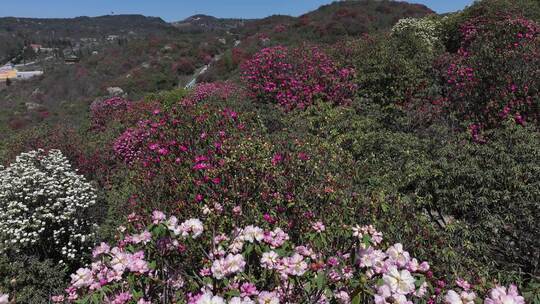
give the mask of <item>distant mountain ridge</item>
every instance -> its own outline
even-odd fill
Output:
[[[137,36],[141,37],[156,36],[171,36],[177,34],[178,30],[170,24],[157,17],[148,17],[141,15],[106,15],[97,17],[55,18],[30,18],[8,17],[0,18],[0,62],[8,59],[12,57],[25,45],[32,43],[48,45],[61,40],[76,41],[86,38],[93,38],[98,39],[106,37],[110,35],[121,36]]]
[[[347,1],[336,1],[330,4],[324,5],[315,10],[296,17],[281,15],[276,15],[248,22],[239,30],[243,36],[250,36],[264,33],[270,36],[276,35],[276,32],[285,32],[290,39],[308,39],[312,41],[334,42],[348,36],[356,36],[373,31],[389,29],[400,19],[409,17],[418,18],[436,13],[425,5],[408,3],[403,1],[379,0],[349,0]]]
[[[158,17],[149,17],[135,14],[129,15],[109,15],[94,17],[56,18],[30,18],[8,17],[0,18],[0,64],[12,58],[26,45],[32,43],[50,46],[74,42],[85,38],[100,39],[111,35],[115,37],[175,37],[181,33],[204,33],[215,32],[211,35],[222,35],[222,32],[234,32],[240,39],[260,33],[272,34],[276,28],[284,28],[288,36],[317,41],[334,42],[346,36],[353,36],[390,27],[401,18],[412,17],[419,17],[436,13],[424,5],[399,1],[381,0],[350,0],[346,1],[337,1],[297,17],[276,15],[260,19],[220,18],[203,14],[194,15],[181,21],[169,23]]]
[[[198,14],[189,17],[181,21],[170,23],[175,27],[183,31],[205,31],[228,30],[238,28],[244,26],[246,22],[252,21],[250,19],[228,18],[219,18],[212,16],[202,14]]]
[[[171,31],[173,28],[170,24],[158,17],[148,17],[141,15],[104,15],[106,16],[90,17],[62,18],[30,18],[8,17],[0,18],[0,32],[15,33],[28,38],[36,36],[44,36],[53,35],[59,38],[64,37],[74,38],[104,36],[113,34],[135,32],[141,34],[150,34],[159,31]]]

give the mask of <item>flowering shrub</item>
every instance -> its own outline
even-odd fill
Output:
[[[169,161],[177,165],[184,163],[189,164],[190,169],[197,170],[209,169],[210,156],[200,157],[194,160],[187,157],[191,154],[199,154],[219,155],[223,141],[233,135],[236,129],[241,133],[245,125],[238,120],[238,114],[230,109],[214,109],[207,106],[198,106],[198,102],[212,94],[212,90],[206,90],[213,85],[207,85],[184,98],[176,106],[165,113],[158,109],[153,110],[151,116],[138,122],[136,127],[127,130],[115,141],[114,148],[118,157],[126,162],[131,163],[136,160],[138,164],[143,166],[149,177],[156,174],[156,170],[160,170],[163,164],[167,164]]]
[[[145,141],[149,135],[149,131],[146,131],[144,122],[141,121],[138,128],[131,128],[123,132],[115,141],[113,145],[114,150],[116,155],[120,157],[126,163],[130,164],[139,159],[144,148]]]
[[[175,73],[177,73],[181,75],[190,75],[195,72],[196,68],[193,58],[183,57],[179,59],[173,64],[172,69]]]
[[[204,83],[198,84],[190,94],[180,102],[184,104],[195,104],[210,98],[215,98],[219,100],[226,100],[234,94],[238,93],[239,89],[235,84],[228,82],[214,82],[210,83]]]
[[[108,147],[108,143],[95,145],[93,141],[84,137],[82,133],[72,128],[57,126],[59,127],[48,128],[30,129],[18,134],[17,138],[9,142],[9,149],[5,158],[7,163],[13,160],[20,154],[27,151],[37,150],[41,149],[48,151],[52,149],[61,151],[64,156],[68,158],[73,167],[77,169],[79,173],[89,179],[98,181],[100,184],[106,182],[107,178],[114,169],[114,157],[112,154],[112,149]]]
[[[488,304],[503,304],[507,303],[518,304],[525,304],[525,299],[519,294],[516,285],[510,285],[507,291],[506,287],[496,285],[497,286],[490,290],[483,303]],[[449,304],[474,304],[477,297],[475,292],[470,290],[470,284],[465,281],[458,281],[457,284],[464,290],[459,293],[453,290],[449,290],[444,299],[444,303]]]
[[[181,223],[175,216],[169,217],[159,211],[153,211],[151,224],[145,224],[135,215],[130,215],[130,225],[121,229],[121,235],[116,247],[103,242],[93,250],[94,262],[88,267],[77,270],[71,277],[71,284],[66,295],[53,296],[53,301],[59,303],[90,300],[114,303],[335,303],[429,303],[443,302],[453,304],[473,301],[477,298],[469,283],[462,280],[456,283],[466,290],[459,295],[453,290],[443,292],[444,283],[434,277],[427,262],[420,262],[414,258],[399,243],[384,248],[382,234],[372,226],[354,226],[329,233],[323,222],[315,221],[308,233],[310,241],[302,244],[295,244],[290,241],[289,233],[279,228],[267,229],[252,225],[236,229],[226,234],[214,234],[200,219],[189,219]],[[514,285],[508,289],[498,286],[491,290],[485,300],[486,304],[525,303]],[[334,251],[325,248],[329,246],[333,246]],[[335,240],[340,239],[341,247]]]
[[[460,34],[460,45],[455,54],[449,54],[440,58],[436,63],[441,72],[445,94],[448,99],[447,108],[460,119],[475,125],[471,127],[471,134],[479,141],[478,130],[484,128],[490,128],[500,126],[508,117],[512,117],[516,123],[523,125],[528,122],[537,124],[539,119],[538,104],[539,72],[536,68],[540,63],[540,48],[539,39],[540,27],[532,20],[498,14],[490,17],[478,16],[467,20],[459,26]]]
[[[305,229],[307,223],[297,219],[325,214],[330,218],[340,218],[345,214],[350,214],[352,219],[358,207],[351,192],[351,180],[345,177],[352,175],[353,166],[348,155],[335,146],[319,141],[313,137],[296,138],[289,134],[278,139],[257,133],[258,122],[253,116],[236,112],[219,100],[207,100],[193,105],[190,96],[166,112],[156,109],[148,119],[143,120],[135,127],[128,130],[115,141],[115,151],[118,158],[126,162],[133,176],[129,179],[137,198],[130,203],[132,207],[141,212],[158,209],[196,216],[204,213],[227,218],[221,224],[220,230],[231,226],[232,222],[253,224],[253,218],[268,222],[281,224]]]
[[[43,257],[55,258],[61,261],[77,261],[88,247],[93,236],[92,231],[92,223],[84,216],[87,212],[96,202],[95,190],[83,177],[73,172],[69,163],[59,150],[52,150],[46,153],[42,150],[19,154],[15,162],[0,172],[0,250],[4,253],[12,251],[19,252],[34,252]]]
[[[430,17],[425,17],[423,18],[410,18],[400,19],[394,26],[391,31],[393,36],[399,36],[403,37],[412,36],[411,39],[415,39],[421,41],[426,48],[432,49],[442,42],[440,38],[442,31],[441,27],[442,23],[440,20]]]
[[[287,110],[297,109],[303,109],[311,105],[317,98],[336,104],[347,104],[351,102],[357,89],[356,84],[352,81],[355,76],[354,70],[349,68],[341,68],[327,55],[316,47],[287,48],[280,46],[263,49],[242,66],[243,76],[248,89],[259,102],[272,103],[277,103]]]
[[[101,100],[97,100],[92,103],[90,107],[92,123],[93,128],[100,130],[103,130],[110,120],[116,116],[125,113],[131,106],[132,102],[120,97],[114,97],[109,99]]]

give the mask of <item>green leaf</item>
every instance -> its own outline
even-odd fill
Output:
[[[315,280],[316,280],[317,288],[318,290],[322,290],[324,285],[326,281],[326,277],[325,273],[321,272],[319,272]]]

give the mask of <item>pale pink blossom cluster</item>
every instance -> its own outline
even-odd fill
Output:
[[[434,283],[429,263],[416,260],[398,243],[384,249],[379,247],[382,242],[382,234],[372,226],[352,227],[350,231],[356,244],[351,251],[337,251],[329,256],[319,252],[319,246],[313,243],[296,246],[289,241],[289,235],[279,227],[269,231],[254,225],[233,229],[231,234],[215,233],[198,239],[205,231],[203,223],[198,219],[189,219],[179,224],[177,217],[167,217],[163,212],[153,211],[150,226],[135,225],[137,231],[123,237],[116,248],[104,243],[99,244],[92,253],[95,260],[89,267],[80,269],[71,275],[72,281],[66,295],[52,297],[53,303],[73,302],[96,293],[102,294],[107,303],[125,304],[129,303],[148,304],[161,299],[166,294],[175,295],[171,303],[206,304],[228,304],[309,303],[326,304],[335,303],[352,304],[358,279],[363,280],[364,288],[373,293],[372,300],[375,304],[408,304],[419,303],[472,304],[481,302],[469,283],[462,279],[455,280],[461,291],[443,291],[444,286],[438,283],[435,294],[429,293]],[[498,286],[489,292],[483,304],[525,304],[523,297],[519,295],[516,286],[512,285],[508,288]],[[313,226],[319,227],[317,238],[326,236],[322,222],[315,221]],[[201,249],[202,259],[197,259],[194,250]],[[205,251],[205,245],[210,245],[211,250]],[[166,264],[173,267],[159,269]],[[190,262],[182,264],[188,258]]]
[[[511,285],[507,288],[503,286],[497,286],[489,291],[487,296],[484,301],[484,304],[525,304],[525,300],[519,293],[516,285]],[[447,304],[474,304],[477,297],[475,292],[469,291],[470,286],[467,282],[462,280],[457,280],[457,285],[465,289],[459,293],[453,290],[449,290],[446,294],[443,301]]]
[[[320,233],[324,232],[326,229],[326,228],[323,222],[319,221],[312,223],[312,229],[317,232]]]
[[[121,281],[126,273],[137,274],[147,274],[152,275],[151,270],[148,263],[145,259],[145,253],[143,250],[133,253],[127,252],[123,246],[130,244],[140,244],[144,245],[148,243],[152,240],[152,235],[147,229],[139,233],[128,235],[120,242],[121,246],[111,248],[107,243],[102,243],[94,248],[91,255],[96,259],[100,259],[88,267],[78,269],[75,273],[71,275],[71,285],[66,290],[68,294],[67,300],[73,301],[78,298],[78,292],[82,289],[87,289],[93,291],[101,289],[102,287],[112,283]],[[178,220],[174,217],[167,218],[163,212],[159,211],[153,211],[152,216],[153,224],[167,223],[167,226],[173,234],[186,238],[190,237],[194,239],[200,236],[204,230],[202,222],[198,219],[190,219],[178,225]],[[131,295],[124,293],[120,293],[110,303],[126,303],[131,299]],[[56,302],[61,302],[65,301],[65,297],[61,296],[56,296],[51,299]],[[179,246],[178,240],[174,240],[172,245]]]
[[[262,253],[261,266],[266,269],[278,271],[281,277],[285,280],[289,276],[301,276],[308,270],[308,264],[305,257],[314,256],[313,251],[304,246],[298,246],[294,254],[289,257],[285,257],[281,258],[275,251],[266,252]],[[238,253],[242,251],[245,243],[265,243],[274,249],[281,247],[289,238],[288,234],[278,227],[272,231],[266,231],[259,227],[251,225],[237,231],[237,235],[228,247],[228,250],[233,253]],[[221,279],[231,274],[243,271],[245,262],[240,254],[229,254],[227,257],[215,260],[212,265],[211,271],[215,279]],[[224,241],[229,241],[226,236],[220,235],[214,238],[214,243],[219,244]],[[225,253],[221,245],[213,253],[214,256],[224,256]]]
[[[289,235],[282,230],[281,228],[277,228],[272,231],[264,231],[262,228],[251,225],[237,231],[237,236],[233,240],[229,246],[229,251],[236,253],[242,251],[243,247],[246,242],[251,243],[259,242],[263,242],[267,244],[272,248],[277,248],[283,245],[287,241],[289,240]]]
[[[485,300],[485,304],[525,304],[525,300],[519,293],[516,285],[511,285],[507,288],[502,286],[498,286],[494,288],[489,292],[488,296]]]
[[[378,232],[373,226],[367,226],[361,227],[357,226],[352,228],[354,237],[359,239],[362,243],[359,250],[359,265],[367,270],[364,271],[368,278],[375,278],[380,276],[382,279],[382,284],[376,286],[376,292],[374,299],[376,304],[388,304],[392,303],[409,304],[413,304],[412,297],[421,298],[425,296],[427,292],[427,283],[423,282],[418,288],[415,283],[419,280],[414,276],[427,272],[430,268],[427,262],[419,263],[417,259],[411,258],[409,253],[403,249],[403,245],[399,243],[392,245],[385,251],[375,247],[382,242],[382,233]]]
[[[211,269],[212,274],[214,278],[220,280],[228,276],[236,273],[243,272],[246,264],[244,257],[240,254],[229,254],[224,258],[218,259],[213,262]]]
[[[99,290],[104,286],[113,282],[118,282],[122,280],[124,273],[128,272],[133,273],[144,274],[150,271],[147,261],[144,258],[144,251],[139,251],[135,253],[129,253],[118,247],[110,249],[108,245],[101,243],[93,252],[94,258],[101,258],[101,260],[93,263],[89,268],[79,268],[76,273],[71,275],[71,285],[67,290],[69,295],[68,299],[73,300],[77,299],[77,290],[84,288],[91,290]]]
[[[271,248],[277,248],[281,246],[287,241],[289,240],[289,235],[282,230],[282,229],[278,227],[272,231],[266,231],[264,234],[264,242],[265,242],[270,245]]]
[[[358,225],[352,228],[353,234],[354,237],[358,238],[358,240],[362,241],[365,237],[369,237],[370,241],[370,243],[376,246],[377,245],[381,243],[383,238],[383,234],[375,229],[372,225],[362,226],[358,226]]]
[[[191,236],[194,239],[198,238],[204,231],[204,227],[202,222],[198,219],[190,219],[178,225],[178,221],[176,217],[172,216],[167,220],[166,224],[170,231],[172,231],[175,235],[185,237]]]
[[[461,291],[463,292],[459,293],[453,290],[449,290],[444,299],[445,303],[450,304],[474,304],[474,300],[476,299],[476,294],[473,292]]]
[[[264,291],[260,292],[256,297],[256,301],[255,301],[248,297],[232,297],[228,302],[222,297],[213,294],[212,292],[207,291],[187,304],[227,304],[225,303],[234,304],[277,304],[281,303],[278,294],[274,292]]]

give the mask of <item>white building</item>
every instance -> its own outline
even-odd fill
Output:
[[[44,74],[44,72],[42,71],[27,71],[21,72],[23,71],[17,71],[17,79],[25,80],[36,76],[40,76]]]

